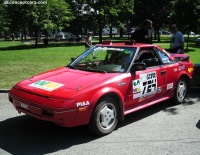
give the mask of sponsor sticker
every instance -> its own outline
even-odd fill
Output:
[[[179,71],[184,70],[185,69],[185,65],[181,66],[179,66]]]
[[[52,91],[58,88],[63,86],[63,84],[58,83],[50,81],[43,80],[39,80],[39,81],[33,83],[28,86],[30,86],[36,88],[38,88],[43,89],[48,91]]]
[[[158,87],[157,90],[158,94],[159,93],[162,91],[162,87]]]
[[[188,68],[188,72],[190,73],[195,69],[192,68]]]
[[[167,90],[174,88],[173,87],[173,83],[169,83],[171,84],[167,84]]]
[[[139,80],[134,80],[132,81],[133,87],[133,94],[138,93],[141,91],[140,84],[140,80],[138,79]]]
[[[77,107],[82,107],[89,106],[90,105],[89,101],[84,101],[82,102],[77,102]]]

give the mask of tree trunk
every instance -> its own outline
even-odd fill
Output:
[[[123,28],[120,28],[120,38],[123,38]],[[129,40],[129,36],[128,34],[128,38]]]
[[[100,22],[98,25],[99,27],[99,43],[102,43],[102,32],[104,25],[104,24]]]
[[[35,46],[37,49],[38,45],[38,29],[36,27],[35,32]]]
[[[99,43],[102,43],[102,29],[103,28],[99,27]]]
[[[188,29],[187,40],[187,46],[186,48],[188,51],[189,47],[189,38],[190,40],[189,35],[189,31]]]
[[[112,37],[112,25],[110,28],[110,40]]]
[[[158,42],[160,42],[160,30],[159,26],[157,30],[158,34]]]
[[[43,39],[44,45],[48,45],[48,32],[49,31],[45,30],[45,38]]]
[[[154,40],[157,40],[157,30],[155,26],[154,29]]]

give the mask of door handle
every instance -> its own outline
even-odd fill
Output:
[[[162,70],[164,71],[161,71],[161,76],[165,76],[166,74],[166,70]]]

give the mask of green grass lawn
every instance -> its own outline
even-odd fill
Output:
[[[22,46],[20,42],[10,42],[12,41],[7,42],[1,41],[0,44],[0,89],[5,89],[5,88],[9,89],[17,82],[21,80],[44,71],[66,65],[70,62],[71,57],[77,56],[83,52],[85,48],[83,45],[77,46],[63,44],[59,44],[52,46],[48,47],[38,46],[40,47],[35,49],[33,45],[23,45]]]
[[[72,43],[59,43],[49,44],[47,48],[43,45],[39,45],[36,49],[33,44],[28,43],[22,45],[20,41],[5,41],[1,39],[0,42],[0,89],[10,89],[13,85],[19,81],[39,73],[55,68],[66,65],[70,63],[71,57],[75,57],[81,54],[85,50],[84,43],[80,44]],[[189,50],[185,51],[185,53],[189,54],[193,63],[200,63],[200,48],[195,47],[195,38],[192,38],[189,44]],[[170,48],[169,47],[169,37],[162,37],[160,43],[154,42],[156,44],[166,49]],[[129,39],[127,38],[120,39],[119,37],[113,37],[113,41],[124,41]],[[98,38],[93,37],[93,42],[98,42]],[[108,37],[104,37],[103,40],[109,39]]]

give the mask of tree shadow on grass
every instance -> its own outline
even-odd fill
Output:
[[[191,46],[189,45],[188,49],[184,49],[184,53],[196,52],[195,51],[197,50],[194,49],[190,49],[192,48],[190,47],[195,48],[197,47]],[[166,47],[165,50],[169,52],[169,48],[167,49]]]
[[[193,49],[187,48],[189,49],[185,49],[184,52],[184,53],[188,53],[196,51]]]
[[[165,40],[167,39],[159,41],[157,40],[153,40],[153,42],[154,44],[159,43],[163,43],[170,44],[170,40]]]
[[[63,47],[78,46],[82,46],[85,44],[83,43],[62,43],[64,42],[60,43],[60,42],[58,43],[50,43],[47,45],[42,44],[38,44],[37,47],[33,44],[23,44],[14,46],[4,47],[0,47],[0,51],[16,50],[22,50],[33,49],[44,48],[59,47]]]
[[[196,43],[191,43],[190,42],[189,47],[196,48],[200,48],[200,46],[197,46]]]

